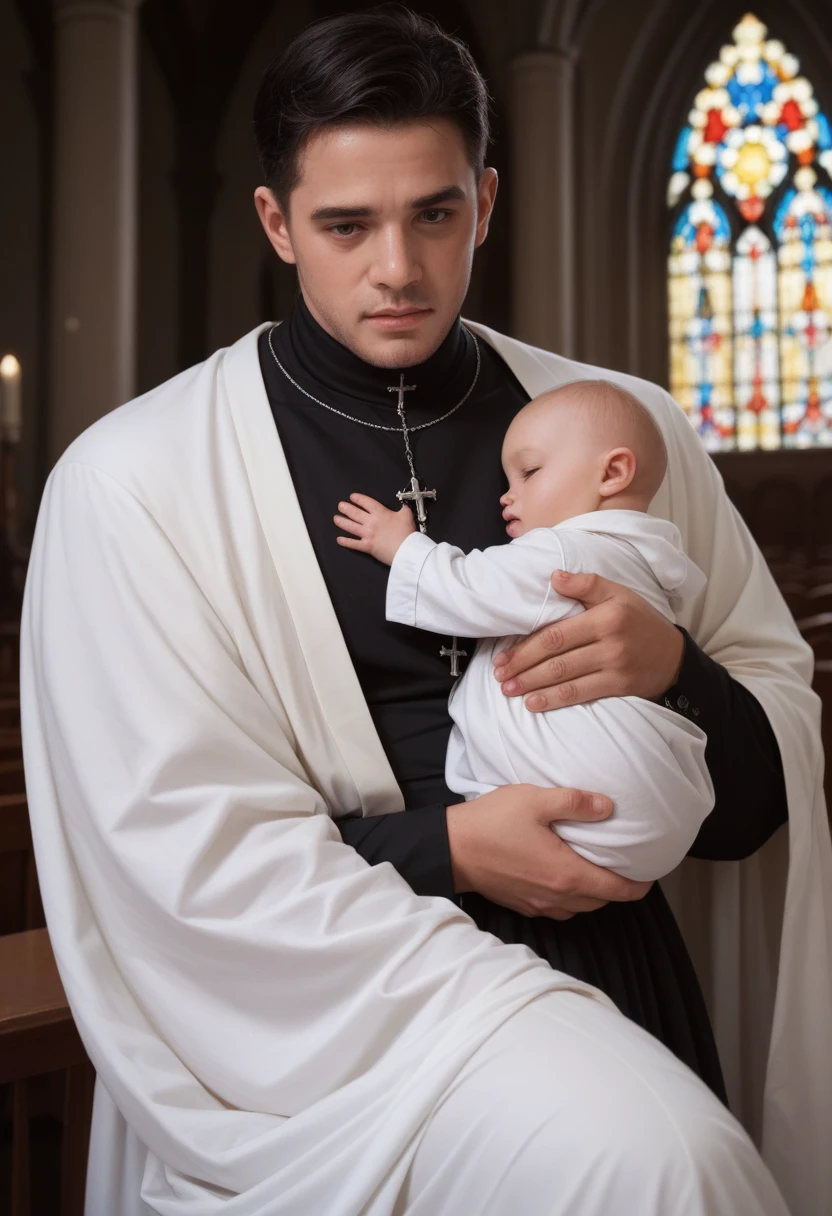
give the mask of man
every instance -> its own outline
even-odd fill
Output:
[[[90,1164],[89,1216],[143,1213],[375,1216],[475,1213],[783,1213],[786,1208],[745,1133],[683,1061],[720,1093],[722,1081],[703,1001],[673,918],[658,888],[628,882],[579,858],[549,828],[552,821],[608,816],[611,802],[587,792],[508,787],[466,805],[451,805],[442,778],[451,674],[467,644],[385,624],[382,576],[335,544],[336,502],[357,487],[390,504],[403,493],[430,534],[469,547],[501,539],[499,449],[506,423],[528,398],[555,384],[599,374],[458,319],[475,247],[485,239],[498,183],[483,161],[487,137],[485,87],[464,47],[404,9],[324,21],[301,34],[264,78],[254,119],[267,184],[255,194],[260,218],[279,256],[297,265],[301,296],[285,324],[265,327],[96,424],[62,456],[43,499],[27,587],[22,668],[25,760],[35,842],[53,944],[73,1011],[99,1075]],[[767,1147],[795,1214],[822,1211],[830,1192],[826,1157],[805,1133],[789,1138],[790,1102],[799,1101],[821,1127],[829,1088],[808,1059],[825,1049],[828,961],[808,929],[807,898],[820,931],[828,923],[817,878],[830,853],[811,799],[818,768],[817,704],[808,687],[808,653],[686,419],[655,386],[606,372],[634,390],[655,414],[669,450],[670,476],[653,509],[674,519],[712,584],[686,624],[716,662],[623,589],[577,577],[558,586],[591,606],[579,620],[532,639],[498,671],[508,694],[541,688],[545,706],[608,695],[658,696],[683,679],[710,737],[718,806],[699,842],[703,856],[742,856],[760,846],[785,817],[784,773],[795,852],[784,934],[772,1063],[779,1101],[765,1104]],[[751,807],[739,800],[722,734],[733,740]],[[812,952],[816,991],[808,998],[801,949]],[[758,926],[765,966],[770,926]]]

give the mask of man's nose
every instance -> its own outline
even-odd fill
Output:
[[[400,291],[412,284],[420,282],[421,276],[421,269],[407,234],[398,228],[392,226],[382,230],[379,235],[375,258],[371,270],[371,280],[374,286],[387,288],[394,291]]]

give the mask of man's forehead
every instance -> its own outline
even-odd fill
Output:
[[[364,123],[339,125],[313,132],[298,154],[298,189],[333,194],[333,198],[315,198],[316,205],[372,205],[374,191],[412,179],[412,188],[407,191],[409,201],[436,194],[452,186],[466,194],[471,190],[473,170],[470,165],[461,133],[455,124],[443,120],[382,126]]]

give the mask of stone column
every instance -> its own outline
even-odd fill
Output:
[[[513,334],[522,340],[567,356],[574,355],[574,320],[576,309],[574,277],[576,233],[574,227],[574,64],[570,56],[554,50],[538,49],[520,54],[512,63]]]
[[[50,467],[72,439],[97,419],[134,394],[137,215],[136,192],[138,117],[137,60],[137,11],[142,0],[52,0],[55,28],[55,90],[54,171],[50,203],[52,211],[50,379],[48,453]]]

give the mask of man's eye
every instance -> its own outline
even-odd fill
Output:
[[[528,469],[522,471],[523,480],[525,481],[529,479],[534,473],[538,471],[539,467]]]
[[[352,231],[344,232],[343,229],[355,230],[357,229],[357,225],[353,223],[344,223],[346,224],[341,224],[330,227],[329,231],[335,233],[336,235],[345,237],[352,235]]]
[[[450,210],[444,209],[429,209],[422,213],[423,218],[431,216],[436,217],[445,217],[454,214]],[[428,220],[428,226],[437,226],[437,221],[435,220]]]

